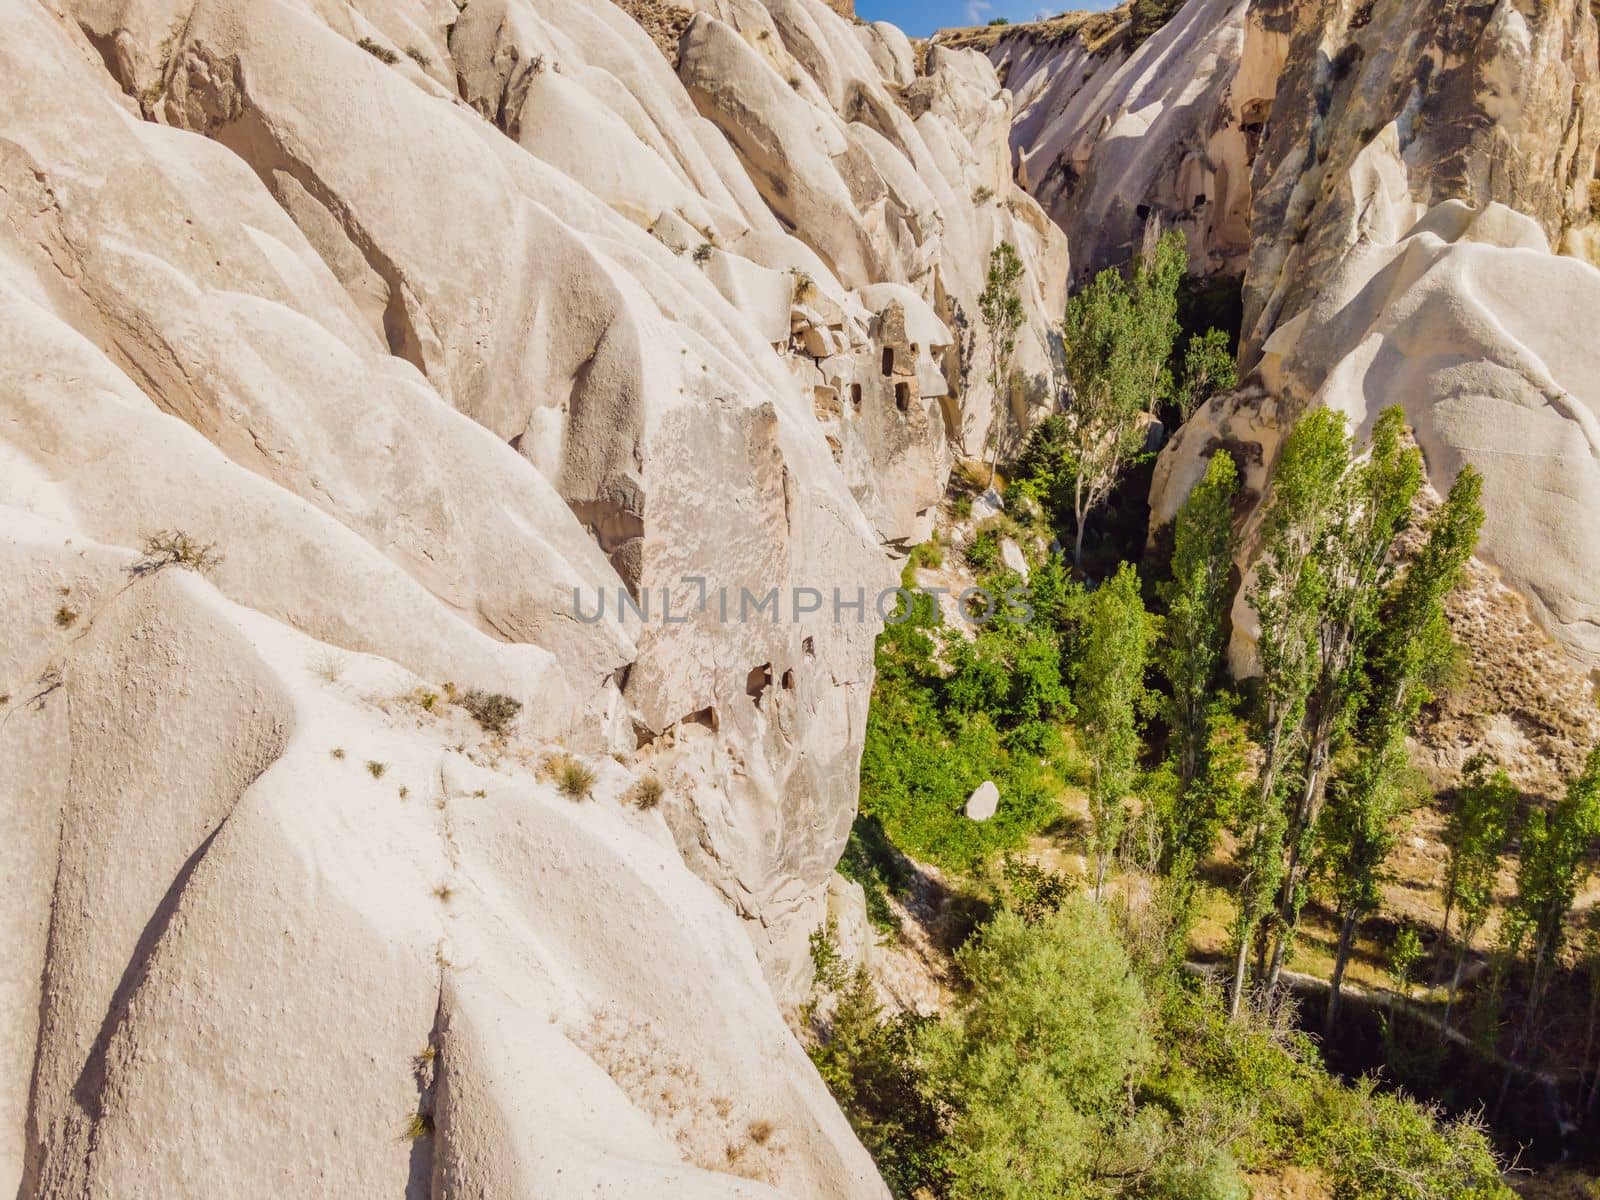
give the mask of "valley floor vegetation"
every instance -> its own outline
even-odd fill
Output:
[[[913,553],[905,574],[957,564],[997,596],[1023,583],[1014,552],[1025,557],[1032,619],[955,629],[926,597],[882,633],[861,773],[861,812],[839,869],[864,885],[873,924],[892,938],[901,896],[926,864],[964,900],[950,929],[956,999],[940,1016],[886,1013],[867,971],[844,968],[825,929],[815,937],[814,1059],[897,1196],[1009,1200],[1061,1197],[1247,1198],[1262,1179],[1305,1170],[1317,1195],[1346,1200],[1501,1197],[1514,1147],[1495,1141],[1485,1121],[1556,1052],[1584,1062],[1593,1106],[1600,988],[1593,989],[1586,1045],[1556,1049],[1551,997],[1570,979],[1572,909],[1600,833],[1600,752],[1552,806],[1531,805],[1487,755],[1474,758],[1452,797],[1432,796],[1407,754],[1418,715],[1466,669],[1445,615],[1483,522],[1480,478],[1464,467],[1445,497],[1429,496],[1400,409],[1386,409],[1362,432],[1326,409],[1302,416],[1272,466],[1254,533],[1255,569],[1242,585],[1234,567],[1244,510],[1239,464],[1219,448],[1170,529],[1139,566],[1112,511],[1119,488],[1149,460],[1146,431],[1154,414],[1177,422],[1234,381],[1228,333],[1195,327],[1177,234],[1127,270],[1104,272],[1071,299],[1065,322],[1066,409],[1043,420],[1003,467],[1004,513],[963,529],[959,548],[932,542]],[[1346,976],[1361,930],[1377,918],[1394,850],[1413,810],[1429,804],[1446,809],[1447,895],[1441,928],[1388,927],[1388,1007],[1367,1005],[1360,1019],[1378,1030],[1375,1072],[1330,1071],[1323,1055],[1348,1024]],[[1315,1010],[1293,995],[1291,978],[1309,913],[1335,931]],[[1230,680],[1224,659],[1239,587],[1258,626],[1256,678]],[[1393,1084],[1400,1067],[1422,1080],[1460,1072],[1473,1083],[1420,1101]],[[993,819],[968,820],[963,802],[986,779],[1003,797]],[[1196,962],[1193,933],[1203,918],[1225,929],[1226,952]],[[1447,982],[1432,1008],[1403,999],[1426,971]],[[1080,851],[1078,874],[1040,866],[1040,846]],[[1516,877],[1487,946],[1483,935],[1502,872]],[[990,289],[1007,287],[1007,258],[997,250]],[[997,479],[985,462],[972,486]]]

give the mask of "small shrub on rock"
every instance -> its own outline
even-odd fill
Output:
[[[515,719],[522,707],[521,702],[507,695],[473,689],[464,694],[457,702],[464,709],[487,731],[497,734],[503,733],[508,725]]]
[[[585,764],[573,756],[564,754],[557,758],[553,764],[553,778],[560,793],[574,801],[588,800],[591,796],[596,779],[594,772]]]
[[[647,811],[658,806],[664,793],[664,787],[660,779],[654,776],[646,776],[638,781],[635,787],[633,796],[635,805],[640,811]]]
[[[368,37],[362,37],[357,43],[359,47],[388,65],[392,65],[398,61],[398,54]]]
[[[178,566],[202,572],[219,565],[224,559],[217,553],[215,543],[202,543],[181,531],[161,530],[144,538],[141,558],[131,568],[133,574],[142,576],[156,572],[170,566]]]

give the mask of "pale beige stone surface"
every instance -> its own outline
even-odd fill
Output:
[[[1006,237],[1024,254],[1030,322],[1018,366],[1043,377],[1067,269],[1064,238],[1006,177],[1007,102],[979,55],[948,56],[920,75],[905,38],[811,2],[701,7],[691,38],[760,109],[717,109],[626,13],[598,0],[388,0],[374,7],[264,0],[2,2],[0,110],[0,852],[12,901],[0,918],[0,1190],[28,1196],[493,1195],[882,1196],[876,1173],[780,1016],[807,984],[806,946],[853,813],[879,589],[896,581],[902,549],[926,535],[956,440],[980,449],[992,418],[973,310],[989,249]],[[794,181],[815,224],[796,230],[749,146],[815,129],[836,154]],[[695,590],[781,594],[782,619],[660,621],[663,588],[682,614]],[[136,569],[147,537],[165,529],[216,545],[205,571]],[[503,739],[488,737],[452,700],[477,687],[523,703]],[[576,753],[598,779],[586,803],[559,795],[542,758]],[[646,773],[664,783],[659,809],[638,813],[629,797]],[[791,622],[793,588],[817,588],[825,605]],[[631,591],[657,619],[621,618],[616,598]],[[831,592],[869,602],[835,622]]]
[[[1018,106],[1012,132],[1018,174],[1049,213],[1069,234],[1076,278],[1125,262],[1143,244],[1148,225],[1182,228],[1188,237],[1194,271],[1240,271],[1250,246],[1252,136],[1243,127],[1262,118],[1264,108],[1253,75],[1275,83],[1276,71],[1258,72],[1244,57],[1250,0],[1192,0],[1165,26],[1130,53],[1124,36],[1109,36],[1094,23],[1071,37],[1041,37],[1026,25],[997,39],[988,51]]]

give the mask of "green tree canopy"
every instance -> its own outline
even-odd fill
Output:
[[[1168,363],[1178,333],[1178,289],[1188,263],[1183,233],[1175,231],[1161,239],[1148,261],[1137,261],[1128,277],[1113,269],[1102,271],[1068,303],[1064,334],[1065,371],[1072,395],[1067,424],[1073,470],[1073,510],[1076,523],[1074,561],[1081,561],[1084,530],[1088,515],[1105,500],[1131,457],[1143,446],[1144,432],[1139,419],[1171,391]]]
[[[1143,605],[1137,571],[1125,561],[1113,578],[1105,582],[1088,598],[1086,626],[1077,666],[1075,692],[1084,746],[1092,766],[1089,787],[1092,844],[1096,862],[1096,897],[1101,893],[1110,857],[1119,842],[1126,814],[1125,801],[1133,785],[1140,745],[1139,714],[1146,694],[1143,680],[1151,625]]]
[[[1077,896],[1031,926],[1015,913],[1001,913],[957,958],[967,989],[953,1017],[926,1030],[923,1049],[937,1095],[952,1111],[947,1146],[953,1196],[969,1200],[1033,1200],[1095,1194],[1084,1189],[1096,1175],[1100,1150],[1128,1113],[1130,1084],[1154,1056],[1148,1006],[1136,974],[1104,911]]]

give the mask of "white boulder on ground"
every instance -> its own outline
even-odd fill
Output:
[[[994,816],[997,810],[1000,795],[998,787],[994,782],[986,780],[975,789],[969,797],[965,806],[965,815],[970,819],[977,821],[987,820]]]
[[[991,486],[973,500],[971,514],[973,521],[982,521],[998,515],[1004,511],[1004,502],[998,491]]]
[[[1029,577],[1029,567],[1026,557],[1021,548],[1014,540],[1008,538],[1002,540],[1000,547],[1000,555],[1002,563],[1006,568],[1017,573],[1025,583]]]

